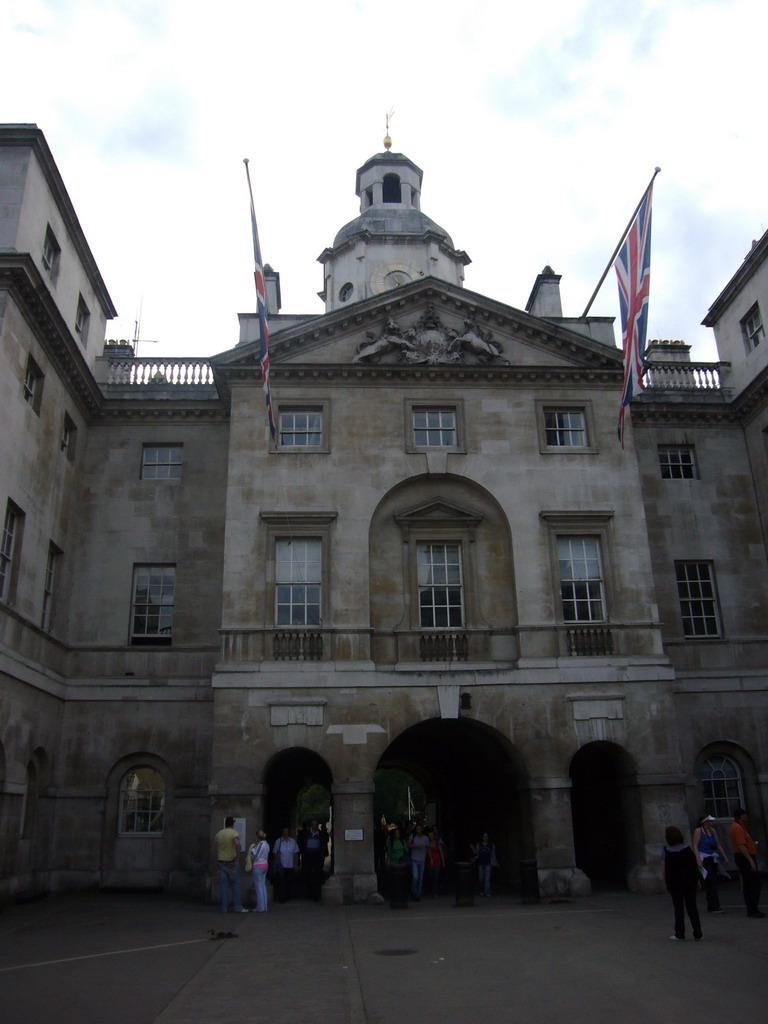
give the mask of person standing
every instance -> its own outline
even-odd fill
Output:
[[[291,898],[293,882],[294,870],[299,853],[298,843],[291,837],[289,828],[285,827],[273,847],[273,853],[275,857],[275,861],[278,866],[275,889],[278,902],[282,904],[287,902]]]
[[[746,826],[748,815],[744,808],[738,807],[734,814],[734,820],[729,829],[729,838],[732,848],[735,862],[741,877],[743,895],[748,917],[757,918],[762,918],[766,915],[759,910],[761,883],[756,859],[757,849],[756,844],[747,830]]]
[[[703,875],[707,904],[707,912],[723,914],[724,912],[720,905],[718,890],[718,875],[720,858],[726,859],[713,823],[717,820],[709,814],[700,819],[693,835],[693,847],[697,863]]]
[[[411,895],[413,900],[418,902],[421,898],[429,843],[429,839],[424,833],[422,824],[416,824],[412,835],[408,841],[411,863]]]
[[[681,831],[676,826],[668,826],[665,831],[666,844],[664,848],[663,873],[666,887],[672,900],[674,909],[674,934],[669,938],[674,941],[683,941],[685,937],[685,913],[687,912],[692,927],[694,940],[699,941],[702,937],[701,925],[696,900],[696,891],[701,877],[694,852],[685,842]]]
[[[246,866],[250,860],[253,877],[256,900],[256,906],[253,912],[267,912],[267,895],[266,878],[268,869],[269,853],[269,845],[266,839],[266,834],[260,830],[257,834],[257,841],[249,848]]]
[[[324,865],[328,850],[328,840],[327,833],[320,829],[317,819],[313,819],[306,834],[302,854],[302,863],[307,879],[309,895],[313,901],[320,902],[322,886],[324,881]]]
[[[230,898],[234,912],[248,912],[243,908],[241,899],[239,857],[241,848],[239,836],[234,828],[235,818],[229,815],[224,822],[224,828],[218,831],[214,838],[214,842],[219,869],[221,912],[227,914]]]
[[[478,874],[481,896],[490,897],[491,893],[491,878],[492,868],[499,866],[496,856],[495,845],[491,843],[488,833],[483,833],[480,842],[471,848],[478,867]]]
[[[429,835],[429,844],[427,854],[427,864],[430,874],[431,889],[433,898],[437,897],[439,890],[440,880],[441,874],[446,865],[445,846],[437,827],[433,827]]]

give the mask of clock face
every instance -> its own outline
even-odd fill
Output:
[[[422,272],[412,265],[404,262],[379,265],[370,275],[370,286],[372,292],[379,293],[396,288],[422,275]]]

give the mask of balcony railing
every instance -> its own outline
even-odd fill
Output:
[[[111,385],[155,385],[164,387],[173,386],[211,386],[214,380],[212,368],[209,360],[189,358],[169,358],[156,359],[114,358],[109,359],[106,384]]]
[[[643,377],[645,388],[650,391],[681,391],[701,393],[718,393],[723,389],[719,363],[659,362],[649,363]]]
[[[323,636],[320,632],[288,631],[281,631],[273,634],[272,642],[273,650],[273,660],[293,660],[297,661],[316,660],[323,660]]]
[[[566,630],[566,637],[568,654],[572,656],[601,656],[612,655],[614,651],[613,636],[611,630],[605,627],[577,627]]]
[[[442,662],[467,661],[469,650],[468,636],[464,633],[422,633],[419,639],[419,649],[421,661],[437,661]]]

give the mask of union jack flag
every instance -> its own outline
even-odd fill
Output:
[[[247,160],[244,160],[248,182],[255,266],[254,273],[260,333],[260,359],[262,383],[265,394],[266,407],[271,436],[273,440],[277,437],[271,398],[270,381],[270,368],[269,337],[267,321],[267,305],[265,284],[254,203]]]
[[[623,392],[619,414],[618,433],[622,448],[624,447],[624,420],[626,408],[638,392],[644,388],[642,377],[646,341],[650,274],[651,219],[652,181],[642,200],[625,240],[615,261],[618,283],[622,329],[622,343],[624,359]]]

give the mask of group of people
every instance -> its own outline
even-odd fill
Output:
[[[679,828],[670,825],[665,831],[665,844],[663,856],[663,868],[666,887],[672,900],[674,911],[674,933],[670,938],[674,941],[683,941],[685,937],[685,914],[689,917],[694,941],[702,938],[701,922],[697,904],[697,890],[703,886],[706,896],[707,912],[720,914],[725,912],[720,904],[718,876],[722,874],[729,878],[722,864],[727,859],[714,826],[716,819],[709,814],[700,819],[694,832],[692,846],[687,844]],[[761,885],[757,859],[757,846],[747,829],[747,811],[738,807],[728,831],[732,855],[740,876],[743,897],[748,918],[762,918],[766,915],[759,908]]]
[[[264,831],[257,831],[255,842],[248,847],[244,867],[245,872],[252,875],[256,902],[254,912],[265,913],[268,905],[267,879],[270,874],[275,897],[279,903],[286,903],[293,894],[295,874],[301,869],[304,873],[309,897],[319,903],[324,879],[324,863],[328,853],[328,831],[314,819],[299,831],[297,838],[292,838],[289,827],[285,827],[271,849]],[[239,835],[234,828],[235,817],[226,817],[223,829],[216,833],[214,841],[219,868],[221,911],[226,914],[230,905],[235,913],[249,912],[242,906],[240,860],[242,852]]]
[[[428,827],[419,822],[410,823],[404,830],[398,825],[382,823],[387,835],[385,862],[387,867],[402,865],[410,865],[410,898],[417,903],[423,896],[425,880],[429,880],[432,898],[439,896],[441,882],[447,863],[447,853],[445,844],[436,826]],[[480,892],[484,896],[491,896],[491,870],[499,866],[494,845],[490,840],[488,833],[483,833],[479,841],[470,847],[472,861],[477,867]]]

